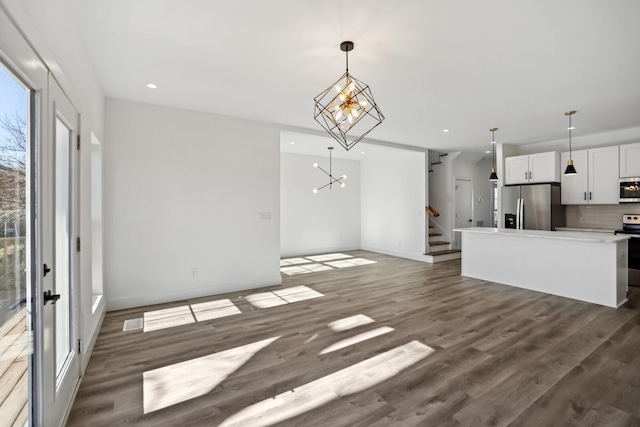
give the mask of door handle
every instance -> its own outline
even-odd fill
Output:
[[[589,200],[592,200],[592,192],[589,192]]]
[[[584,192],[584,200],[586,200],[586,192]]]
[[[44,292],[44,305],[48,304],[46,303],[50,301],[51,301],[52,304],[55,304],[60,298],[61,297],[60,294],[52,294],[50,290]]]
[[[525,181],[527,178],[527,172],[526,170],[524,176],[525,174]]]
[[[533,178],[532,177],[532,172],[529,172],[529,179]]]
[[[47,275],[51,270],[52,269],[48,267],[47,264],[44,264],[44,269],[43,267],[44,274],[43,272],[43,277],[46,277]]]
[[[472,222],[472,219],[469,219],[468,222]]]

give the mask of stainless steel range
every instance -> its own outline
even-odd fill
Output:
[[[640,286],[640,214],[624,214],[622,220],[623,228],[615,231],[615,234],[627,234],[632,237],[628,240],[628,284],[634,286]]]

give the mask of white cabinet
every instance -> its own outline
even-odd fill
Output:
[[[635,144],[622,145],[620,146],[619,159],[619,168],[620,166],[619,177],[621,178],[636,177],[640,177],[640,143],[633,143]]]
[[[552,182],[560,182],[559,163],[559,152],[548,152],[537,154],[509,157],[505,158],[505,184],[541,183]]]
[[[575,204],[618,204],[619,193],[618,164],[618,146],[594,149],[574,151],[572,155],[577,175],[561,175],[561,203],[566,205]],[[570,153],[566,152],[561,154],[562,164],[566,165]]]

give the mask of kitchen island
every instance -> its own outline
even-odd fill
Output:
[[[627,288],[627,242],[628,236],[598,233],[503,229],[478,227],[454,229],[462,234],[462,254],[461,275],[602,305],[612,307],[618,307],[626,302]]]

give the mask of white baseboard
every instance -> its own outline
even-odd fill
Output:
[[[361,249],[363,250],[380,253],[393,256],[414,260],[422,262],[428,262],[425,257],[423,253],[417,253],[401,251],[397,251],[389,249],[363,245]]]
[[[180,289],[164,292],[149,294],[133,295],[117,298],[107,299],[107,310],[111,311],[176,301],[187,299],[203,297],[264,287],[269,286],[282,285],[282,276],[269,277],[269,278],[233,283],[223,283],[196,288],[184,289]]]
[[[284,258],[299,256],[313,255],[330,253],[350,251],[359,250],[361,249],[360,245],[347,245],[345,246],[338,246],[318,248],[295,250],[286,250],[281,252],[281,257]]]

